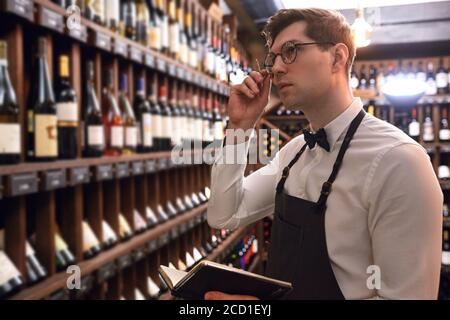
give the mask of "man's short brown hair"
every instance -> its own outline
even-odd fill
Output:
[[[346,65],[348,75],[356,55],[356,50],[351,33],[351,29],[344,16],[335,10],[330,10],[315,8],[308,8],[306,9],[283,9],[279,11],[269,19],[262,33],[266,40],[266,45],[270,48],[278,34],[284,29],[293,23],[300,21],[305,21],[307,25],[306,28],[306,35],[315,41],[322,42],[343,43],[348,47],[349,53],[349,57]],[[329,45],[318,45],[323,50],[327,49]]]

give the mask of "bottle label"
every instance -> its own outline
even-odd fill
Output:
[[[116,235],[110,226],[106,221],[104,221],[102,222],[103,236],[103,241],[105,242],[110,239],[114,240],[115,239],[118,237]]]
[[[163,48],[168,48],[169,46],[169,28],[168,19],[166,15],[163,19],[161,26],[161,43]]]
[[[83,231],[82,229],[83,235],[83,251],[87,251],[93,247],[99,245],[99,242],[96,236],[90,226],[84,220],[83,222]]]
[[[214,138],[217,140],[219,140],[223,139],[224,136],[223,131],[223,123],[218,121],[214,123],[214,133],[215,131]]]
[[[149,43],[151,48],[156,50],[159,51],[161,50],[161,36],[159,27],[155,26],[151,26],[149,30],[149,35],[150,39]]]
[[[9,258],[4,251],[0,250],[0,285],[1,286],[5,284],[10,280],[13,278],[21,276],[20,272],[18,270],[11,260]]]
[[[124,144],[124,134],[123,127],[121,126],[112,126],[111,129],[111,146],[114,147],[122,148]]]
[[[439,132],[439,139],[442,140],[450,140],[450,129],[441,129]]]
[[[172,126],[173,132],[172,130],[171,137],[172,145],[176,145],[178,144],[179,134],[179,128],[180,130],[179,121],[179,117],[177,116],[173,116],[172,118],[171,116],[172,122]]]
[[[58,232],[56,235],[55,233],[55,247],[56,251],[60,251],[67,250],[68,248],[67,244],[65,242],[59,234]]]
[[[91,146],[103,146],[105,142],[104,141],[104,129],[102,125],[90,125],[92,126],[88,126],[88,145]]]
[[[119,227],[121,236],[123,237],[126,233],[131,232],[131,228],[128,222],[122,214],[119,214]]]
[[[196,68],[197,68],[197,51],[193,50],[189,50],[189,58],[191,67]]]
[[[409,123],[409,135],[412,137],[416,137],[420,135],[420,124],[416,121]]]
[[[437,89],[435,80],[430,78],[427,82],[427,87],[426,94],[429,95],[435,95],[437,93]]]
[[[425,141],[430,141],[434,140],[434,136],[432,124],[424,124],[424,128],[423,139]]]
[[[135,147],[137,146],[137,128],[135,127],[126,127],[125,132],[125,142],[126,146]]]
[[[0,124],[0,154],[20,154],[21,150],[21,145],[20,124]]]
[[[166,116],[162,116],[162,137],[168,139],[166,138],[171,138],[173,132],[172,123],[171,117]]]
[[[153,134],[152,129],[153,131],[152,124],[152,115],[147,113],[142,115],[142,119],[143,123],[142,124],[143,144],[145,147],[149,147],[153,146]]]
[[[64,102],[60,103],[56,104],[57,113],[57,117],[58,121],[78,122],[78,108],[76,103],[72,102]]]
[[[423,72],[418,72],[416,75],[416,79],[423,82],[426,82],[426,74]]]
[[[198,140],[202,140],[203,136],[203,120],[201,119],[196,119],[195,123],[196,129],[196,139]]]
[[[162,136],[162,116],[160,115],[153,115],[153,136],[156,138],[161,138]]]
[[[436,75],[436,87],[439,88],[446,88],[448,85],[448,77],[446,73],[442,72],[441,72]]]
[[[35,157],[55,157],[58,155],[57,140],[57,115],[47,115],[35,114]]]
[[[179,30],[179,26],[178,23],[172,23],[170,27],[170,48],[171,52],[175,54],[179,54],[180,52]]]

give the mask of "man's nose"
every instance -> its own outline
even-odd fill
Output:
[[[286,65],[282,60],[281,56],[277,55],[275,58],[274,63],[271,69],[273,70],[271,70],[274,75],[278,74],[282,74],[286,73]]]

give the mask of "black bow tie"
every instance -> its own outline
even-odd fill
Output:
[[[311,149],[315,147],[316,143],[321,147],[327,151],[329,152],[330,150],[330,146],[328,142],[326,133],[324,129],[322,128],[316,133],[315,134],[310,132],[306,129],[302,129],[304,136],[306,142],[309,148]]]

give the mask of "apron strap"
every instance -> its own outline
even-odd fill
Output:
[[[307,146],[307,144],[305,143],[298,153],[295,156],[290,162],[283,170],[282,174],[282,178],[279,181],[277,185],[276,190],[277,193],[281,193],[283,191],[285,183],[289,175],[289,172],[292,167],[297,161],[304,152]]]
[[[329,195],[331,191],[332,185],[337,176],[342,163],[343,158],[356,131],[365,115],[366,114],[364,110],[361,110],[355,119],[352,121],[344,139],[343,143],[341,147],[336,160],[333,166],[333,170],[328,179],[322,186],[321,194],[318,201],[318,204],[325,204]]]

